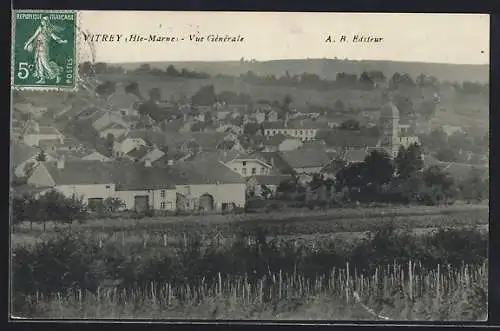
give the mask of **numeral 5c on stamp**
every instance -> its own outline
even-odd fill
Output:
[[[14,11],[13,24],[12,84],[14,88],[29,89],[71,89],[75,87],[76,79],[76,35],[77,13],[73,11],[41,11],[31,10],[29,11]]]

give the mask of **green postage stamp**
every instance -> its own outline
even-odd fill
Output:
[[[26,10],[24,11],[14,11],[13,23],[12,58],[12,87],[19,89],[42,89],[47,90],[58,89],[72,89],[76,87],[76,75],[77,59],[76,55],[77,23],[77,11],[60,11]]]

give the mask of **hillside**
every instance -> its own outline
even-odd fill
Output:
[[[242,63],[238,61],[212,62],[152,62],[148,63],[154,68],[160,68],[164,69],[171,64],[178,68],[185,68],[191,70],[206,72],[212,75],[220,74],[229,75],[238,75],[251,71],[259,75],[281,75],[288,71],[290,75],[301,74],[305,72],[317,74],[324,79],[334,80],[339,72],[355,73],[359,75],[363,70],[379,70],[389,77],[396,72],[405,72],[416,78],[421,73],[435,76],[441,81],[474,81],[485,83],[489,81],[489,65],[473,65],[451,64],[404,62],[380,61],[362,61],[331,59],[301,59],[299,60],[278,60],[258,62],[248,62]],[[127,69],[134,69],[144,63],[121,63],[120,65]]]

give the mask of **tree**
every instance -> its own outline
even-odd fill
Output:
[[[485,177],[483,172],[476,168],[472,168],[467,178],[462,181],[459,185],[460,192],[463,199],[469,202],[480,202],[488,197],[489,193],[489,185],[488,181]]]
[[[161,92],[159,88],[151,88],[149,92],[149,97],[150,101],[157,102],[161,100]]]
[[[291,95],[287,93],[283,98],[281,106],[281,109],[283,113],[283,116],[287,116],[290,114],[291,110],[290,106],[293,101],[293,99]]]
[[[127,93],[135,95],[142,100],[144,100],[144,99],[140,91],[138,83],[134,81],[135,82],[130,82],[130,83],[126,85],[124,89],[126,93]]]
[[[36,157],[36,161],[41,162],[45,162],[47,158],[47,157],[44,151],[42,150],[41,150]]]
[[[434,116],[436,109],[437,106],[436,103],[430,100],[424,100],[420,105],[418,109],[418,112],[423,116],[428,119],[432,118],[432,116]]]
[[[414,176],[422,170],[424,166],[421,149],[420,145],[414,143],[407,148],[401,147],[396,157],[395,162],[396,167],[397,177],[401,179],[406,179]]]
[[[99,96],[107,98],[108,97],[113,94],[116,90],[116,82],[106,81],[96,87],[96,92]]]
[[[195,105],[208,106],[212,106],[217,101],[217,97],[215,91],[215,89],[213,85],[202,86],[191,98],[193,104]]]
[[[350,119],[345,121],[340,125],[340,129],[345,130],[360,130],[360,126],[359,122],[353,119]]]
[[[265,199],[271,199],[272,197],[272,192],[269,188],[269,187],[265,185],[261,185],[261,196]]]
[[[113,156],[114,138],[113,134],[109,133],[108,134],[106,137],[104,144],[107,154],[106,156],[110,157]]]
[[[147,72],[151,71],[151,65],[147,63],[143,63],[145,64],[141,64],[137,70],[139,72]]]
[[[427,189],[424,193],[423,196],[424,201],[429,204],[439,204],[454,196],[456,192],[454,187],[455,183],[448,173],[443,171],[439,166],[431,166],[423,171],[423,179]]]
[[[178,77],[180,74],[176,68],[172,65],[169,65],[166,70],[166,72],[167,76],[176,77]]]
[[[107,72],[107,64],[103,62],[96,62],[94,65],[94,71],[96,74],[105,73]]]
[[[393,177],[394,171],[394,167],[388,154],[382,151],[374,150],[365,158],[364,162],[366,165],[364,173],[364,179],[366,180],[366,184],[367,188],[373,188],[373,191],[378,194],[380,193],[382,185],[389,183]]]
[[[345,109],[345,105],[343,101],[339,99],[335,102],[334,107],[334,109],[338,111],[344,111]]]
[[[436,154],[436,158],[441,161],[446,162],[457,162],[459,156],[457,151],[453,149],[449,148],[441,148]]]
[[[112,197],[109,197],[103,200],[103,212],[107,214],[111,214],[116,212],[120,210],[121,209],[126,207],[126,205],[121,199]]]
[[[81,76],[90,76],[94,74],[94,69],[90,61],[86,61],[80,64],[78,69]]]
[[[361,88],[368,89],[370,89],[374,87],[374,81],[373,81],[368,73],[369,72],[363,71],[359,78],[359,83],[360,81]]]

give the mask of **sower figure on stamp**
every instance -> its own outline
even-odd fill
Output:
[[[24,46],[24,49],[29,52],[34,51],[34,65],[35,69],[34,76],[39,79],[36,83],[41,84],[45,83],[46,79],[52,80],[55,79],[58,84],[61,79],[61,74],[62,68],[50,59],[50,42],[52,39],[59,44],[67,43],[67,40],[64,40],[55,34],[62,32],[64,28],[52,24],[46,15],[41,20],[41,24],[34,33],[27,41]]]

